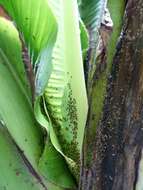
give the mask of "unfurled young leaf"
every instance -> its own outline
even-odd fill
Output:
[[[61,149],[54,143],[53,139],[53,135],[51,135],[51,141],[55,147],[60,153],[62,152],[70,166],[76,163],[79,167],[80,161],[80,155],[82,146],[84,131],[87,115],[87,99],[85,85],[84,77],[82,56],[80,36],[78,9],[76,0],[70,1],[54,0],[56,1],[49,1],[52,10],[57,20],[58,26],[58,34],[57,39],[52,56],[52,63],[53,69],[44,94],[44,98],[47,112],[49,116],[51,128],[50,133],[55,133],[59,142]],[[78,169],[76,172],[79,173]]]

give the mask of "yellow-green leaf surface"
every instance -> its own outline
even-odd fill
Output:
[[[83,139],[85,123],[86,123],[87,111],[88,108],[84,77],[80,35],[79,20],[79,16],[77,4],[76,0],[71,1],[57,0],[54,1],[50,0],[48,1],[57,20],[58,26],[58,34],[56,44],[52,56],[52,62],[53,70],[47,85],[44,96],[46,105],[46,109],[49,116],[51,125],[50,130],[51,141],[57,150],[63,155],[65,155],[65,158],[73,164],[75,163],[79,166],[79,162]],[[79,173],[79,170],[73,172],[75,173]],[[57,145],[59,141],[60,146]],[[54,139],[57,138],[57,140]]]
[[[61,182],[66,184],[63,178],[63,175],[69,182],[73,187],[73,179],[70,180],[71,176],[67,168],[67,174],[65,169],[66,165],[64,167],[64,160],[59,157],[55,154],[48,155],[50,160],[51,157],[53,160],[53,162],[50,162],[50,166],[55,164],[60,167],[56,167],[54,171],[52,167],[46,175],[44,171],[48,171],[45,164],[43,169],[43,172],[39,173],[38,163],[42,152],[44,147],[43,142],[43,136],[35,119],[33,111],[28,99],[25,94],[22,83],[19,77],[19,70],[16,69],[16,65],[19,64],[19,66],[23,67],[21,59],[19,59],[21,54],[21,48],[18,33],[12,23],[3,18],[0,18],[0,84],[1,88],[0,95],[0,120],[2,120],[5,126],[8,130],[12,137],[23,153],[26,157],[28,161],[32,166],[39,176],[44,175],[44,184],[51,190],[57,190],[62,189],[50,183],[47,181],[52,178],[46,176],[49,175],[56,177],[54,182],[59,185],[59,179],[63,181]],[[12,49],[13,56],[9,56],[9,53]],[[58,170],[62,167],[62,171]],[[45,182],[45,178],[48,180]],[[54,173],[58,174],[55,176]],[[55,160],[53,155],[55,155]],[[43,182],[43,178],[41,176],[42,180]],[[44,165],[46,161],[45,160]]]
[[[30,103],[28,98],[25,94],[25,89],[24,91],[22,80],[19,76],[19,71],[23,66],[21,59],[21,45],[17,31],[11,22],[3,18],[0,18],[0,85],[1,89],[0,94],[0,120],[7,129],[17,145],[23,153],[29,163],[37,173],[45,187],[44,189],[48,188],[50,190],[60,190],[62,189],[52,184],[45,180],[45,176],[41,177],[43,176],[39,173],[38,163],[42,152],[44,147],[43,142],[43,136],[39,127],[35,119],[31,104]],[[16,190],[11,188],[16,184],[11,181],[5,183],[9,186],[8,190]],[[28,190],[32,190],[30,189],[27,183],[27,188],[23,187],[20,188],[24,188]],[[20,69],[17,69],[17,64],[19,64]],[[5,173],[10,170],[6,170]],[[4,179],[0,178],[0,181]]]
[[[16,147],[8,134],[8,133],[5,127],[0,124],[0,189],[3,190],[14,190],[18,189],[25,190],[45,190],[38,180],[38,179],[35,178],[29,171],[21,157]]]
[[[73,177],[70,172],[66,162],[64,158],[66,156],[62,153],[61,148],[61,147],[51,125],[51,122],[48,121],[47,116],[41,111],[44,110],[44,104],[40,107],[41,104],[40,103],[41,99],[42,99],[43,102],[43,98],[39,98],[38,98],[36,102],[35,103],[35,115],[37,120],[46,130],[49,135],[49,132],[52,140],[52,144],[48,135],[45,146],[44,151],[39,161],[39,168],[42,175],[48,180],[60,186],[60,187],[71,188],[75,188],[75,181]],[[54,147],[53,145],[54,143]],[[57,150],[58,148],[58,152]],[[59,152],[60,150],[60,154]]]
[[[87,112],[87,100],[84,79],[81,45],[80,39],[79,20],[77,5],[77,1],[65,1],[61,0],[57,1],[39,0],[36,1],[32,0],[27,1],[23,0],[19,1],[20,0],[0,0],[1,3],[12,18],[21,32],[28,47],[32,62],[36,72],[36,94],[41,95],[48,80],[48,86],[45,95],[48,93],[46,103],[48,104],[50,99],[50,106],[45,109],[51,109],[50,116],[51,125],[50,130],[51,141],[56,149],[63,155],[65,155],[69,157],[68,161],[80,163],[79,162],[80,155],[82,144]],[[57,25],[54,17],[49,6],[50,5],[58,23],[58,38],[52,56],[53,58],[51,66],[51,55],[56,37]],[[53,104],[53,100],[56,102],[59,99],[58,107],[60,103],[61,112],[61,116],[56,112]],[[51,101],[51,93],[49,92],[50,88],[53,89],[53,99]],[[63,120],[59,122],[59,118]],[[49,84],[53,85],[51,88]],[[60,131],[58,134],[58,127]],[[60,85],[58,88],[55,86]],[[52,68],[52,74],[50,73]],[[62,91],[62,97],[60,96]],[[60,148],[59,142],[62,148]],[[54,81],[55,76],[57,77]],[[62,79],[63,74],[63,81]]]
[[[81,45],[83,57],[83,61],[86,57],[88,48],[89,48],[89,37],[88,32],[82,20],[80,18],[80,31]]]
[[[49,139],[46,143],[46,145],[42,156],[39,162],[39,166],[41,174],[45,175],[44,176],[47,180],[52,182],[61,187],[65,188],[76,189],[75,181],[73,177],[70,172],[67,164],[63,158],[63,156],[58,152],[57,151],[54,147],[50,141]]]
[[[23,35],[23,37],[27,45],[30,52],[32,62],[34,65],[36,60],[35,72],[36,74],[36,94],[41,95],[44,89],[44,87],[51,73],[51,67],[52,69],[51,60],[51,55],[56,37],[57,26],[56,21],[54,17],[48,4],[48,0],[38,0],[22,1],[16,0],[8,1],[0,0],[0,1],[14,21],[17,27]],[[48,151],[47,157],[52,160],[53,159],[53,163],[50,161],[50,165],[46,165],[46,168],[42,168],[42,160],[39,166],[42,174],[50,181],[54,182],[56,184],[67,187],[73,187],[74,183],[68,168],[64,159],[60,156],[58,152],[54,154],[56,159],[54,161],[53,156],[53,152],[51,152],[51,157]],[[52,164],[55,165],[55,169],[50,170]],[[64,164],[65,162],[65,167],[60,167]],[[38,115],[39,118],[43,115]],[[34,103],[37,104],[37,101]],[[45,163],[45,158],[44,161]]]
[[[57,27],[56,21],[54,17],[48,4],[48,0],[31,0],[25,1],[27,0],[0,0],[0,5],[2,5],[11,17],[14,22],[22,35],[23,39],[25,42],[28,48],[30,57],[31,57],[31,63],[32,63],[35,70],[36,76],[36,92],[38,95],[42,93],[49,77],[51,68],[52,68],[50,63],[51,61],[51,55],[53,46],[56,39]]]
[[[21,56],[21,48],[18,33],[11,22],[4,19],[5,18],[0,18],[0,88],[1,86],[0,95],[0,114],[2,119],[5,123],[10,133],[16,142],[24,153],[28,158],[33,165],[35,166],[38,161],[40,155],[42,150],[42,136],[40,130],[37,125],[33,114],[31,105],[28,100],[25,94],[22,83],[20,79],[18,70],[17,70],[15,65],[19,65],[18,67],[23,68],[22,62],[20,58]]]
[[[116,4],[114,0],[108,0],[108,6],[111,16],[113,23],[113,30],[110,41],[109,40],[108,49],[108,57],[107,55],[108,60],[107,63],[108,61],[108,66],[109,70],[111,69],[113,58],[116,52],[116,48],[121,31],[123,22],[123,18],[125,9],[125,1],[123,0],[121,0],[117,3]]]
[[[0,126],[0,189],[3,190],[19,190],[17,189],[24,190],[64,190],[52,184],[45,185],[38,175],[32,171],[31,166],[28,165],[28,168],[27,165],[27,161],[22,158],[21,155],[15,144],[5,127],[1,123]]]

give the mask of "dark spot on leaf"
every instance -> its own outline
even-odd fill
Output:
[[[18,171],[16,171],[16,176],[19,176],[20,174],[20,172]]]

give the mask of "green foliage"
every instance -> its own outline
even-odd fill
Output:
[[[26,44],[28,48],[29,54],[31,58],[31,62],[33,66],[34,70],[36,70],[36,82],[35,80],[36,86],[36,94],[42,94],[49,78],[50,76],[52,67],[51,62],[52,51],[56,38],[57,28],[57,24],[54,16],[48,4],[48,0],[27,0],[29,1],[21,0],[10,0],[12,1],[4,0],[0,0],[0,3],[5,9],[16,24],[16,25],[22,36],[22,37]],[[38,68],[36,69],[36,68],[38,64]]]
[[[0,17],[0,117],[0,121],[3,125],[0,124],[0,150],[3,154],[0,158],[0,164],[1,170],[5,175],[0,175],[0,188],[6,187],[9,190],[21,189],[34,190],[42,189],[59,190],[66,188],[74,189],[76,186],[75,177],[78,181],[79,175],[80,161],[84,132],[87,116],[88,106],[83,67],[83,59],[85,59],[87,51],[89,47],[89,38],[87,29],[92,31],[94,41],[97,48],[99,34],[98,32],[102,18],[105,4],[105,0],[81,0],[77,2],[77,0],[16,0],[0,0],[0,5],[2,5],[11,18],[12,22]],[[32,103],[32,94],[25,70],[25,60],[22,60],[22,46],[27,47],[28,53],[35,77],[35,83],[34,106]],[[105,88],[101,81],[97,85],[96,100],[101,105],[103,102],[101,96]],[[30,173],[27,166],[27,162],[35,173]],[[99,112],[100,108],[96,107],[95,111]],[[7,160],[3,159],[7,156]],[[81,19],[79,15],[80,10]]]
[[[70,154],[71,151],[80,154],[82,143],[87,112],[87,100],[85,87],[83,67],[82,56],[81,51],[80,32],[79,25],[78,10],[76,1],[70,1],[60,2],[60,4],[58,0],[54,2],[54,4],[51,0],[51,6],[57,21],[59,27],[57,39],[54,49],[52,57],[53,57],[52,66],[53,64],[53,71],[49,80],[48,85],[45,90],[44,99],[45,97],[46,108],[50,118],[52,124],[56,133],[59,137],[58,139],[61,145],[63,151],[65,155],[76,162],[78,157]],[[72,148],[76,150],[72,150],[70,149]]]
[[[23,189],[27,187],[28,190],[35,189],[41,189],[45,188],[37,184],[37,179],[29,173],[28,169],[24,165],[23,161],[14,144],[10,138],[14,139],[14,141],[22,152],[35,172],[37,172],[42,183],[46,186],[50,187],[50,190],[56,190],[56,187],[49,183],[45,182],[41,175],[38,172],[38,163],[43,147],[43,136],[41,131],[35,119],[30,101],[29,89],[26,83],[21,56],[21,47],[19,38],[18,33],[12,23],[0,17],[0,82],[1,89],[0,94],[0,120],[3,124],[3,128],[7,129],[0,129],[0,147],[1,151],[0,164],[1,168],[0,183],[3,189],[5,187],[9,190],[14,190],[19,187],[19,188]],[[26,182],[29,178],[29,181],[26,186]],[[10,135],[7,135],[7,131],[8,131]],[[21,174],[18,173],[20,169]],[[10,139],[7,141],[8,137]]]
[[[112,34],[110,40],[108,47],[108,65],[110,70],[112,62],[112,61],[115,54],[116,50],[117,41],[120,35],[122,26],[123,18],[125,7],[125,1],[123,0],[119,0],[121,1],[116,2],[112,0],[108,0],[108,7],[110,11],[112,20],[114,25]]]
[[[81,18],[84,22],[87,28],[93,30],[97,30],[100,26],[102,20],[102,16],[104,12],[104,8],[106,7],[106,1],[104,0],[80,0],[79,3],[79,7]]]
[[[29,101],[29,97],[27,97],[26,90],[22,84],[22,80],[19,76],[20,74],[24,76],[23,70],[23,66],[21,58],[21,49],[19,37],[17,32],[12,23],[0,17],[0,76],[0,84],[1,88],[0,95],[0,113],[1,117],[9,131],[11,135],[20,148],[28,158],[31,163],[36,166],[42,150],[42,135],[40,129],[39,129],[35,120],[34,115],[32,112],[32,107]],[[18,72],[22,69],[22,73]],[[11,55],[9,54],[14,53]]]
[[[6,131],[5,127],[0,124],[0,151],[1,155],[0,160],[0,169],[1,167],[0,174],[1,172],[0,181],[0,189],[8,189],[13,190],[17,189],[26,190],[24,189],[33,190],[42,190],[44,189],[42,186],[34,176],[32,176],[25,165],[25,164],[20,155],[14,143],[11,139],[11,138],[8,134],[7,129]]]
[[[46,177],[47,181],[49,180],[53,182],[54,182],[62,187],[76,187],[75,184],[74,178],[73,177],[69,171],[68,167],[63,158],[61,154],[59,154],[53,146],[51,142],[46,142],[46,145],[42,156],[40,159],[39,164],[39,168],[41,172],[42,175]]]
[[[47,181],[52,182],[62,187],[69,188],[74,188],[75,184],[71,172],[77,177],[79,174],[80,156],[88,107],[87,102],[83,68],[82,51],[84,56],[88,47],[88,35],[83,23],[79,19],[78,9],[76,0],[70,1],[64,1],[59,0],[53,1],[39,0],[35,1],[15,0],[10,1],[6,0],[0,0],[0,4],[4,7],[17,27],[18,31],[15,29],[12,22],[1,19],[0,22],[0,81],[2,92],[0,92],[0,112],[1,120],[18,146],[24,153],[28,161],[44,182],[45,186],[51,185]],[[35,73],[35,88],[36,86],[34,108],[32,108],[30,88],[26,77],[24,65],[22,59],[22,49],[19,37],[18,30],[21,39],[27,47],[34,73]],[[44,143],[43,137],[43,133],[35,119],[35,117],[46,132],[47,139]],[[7,99],[7,94],[10,97]]]
[[[89,37],[88,32],[82,20],[80,18],[80,33],[81,45],[83,57],[83,60],[85,60],[87,55],[87,52],[89,48]]]

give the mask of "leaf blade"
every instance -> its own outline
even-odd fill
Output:
[[[51,141],[55,147],[65,158],[69,164],[69,166],[75,173],[79,173],[79,169],[75,172],[72,165],[78,162],[79,167],[79,162],[83,138],[84,130],[86,119],[88,106],[87,103],[87,98],[84,78],[83,65],[81,46],[80,35],[79,22],[79,18],[77,6],[77,1],[67,1],[57,0],[55,1],[49,1],[51,7],[56,18],[59,27],[57,39],[54,49],[52,57],[53,57],[53,70],[46,89],[44,97],[46,104],[46,108],[50,118],[51,134]],[[58,137],[55,143],[54,135]],[[58,145],[58,141],[61,146],[61,149]],[[70,105],[71,106],[72,114],[70,111]],[[76,118],[78,113],[78,119]],[[76,102],[77,105],[75,105],[75,100]],[[70,101],[72,98],[72,102]]]
[[[25,165],[25,164],[20,155],[16,147],[12,141],[5,127],[0,124],[0,150],[1,154],[0,159],[0,169],[1,167],[0,174],[0,189],[14,190],[18,188],[22,189],[20,190],[26,190],[24,189],[31,190],[42,190],[44,189],[34,176],[32,176]]]
[[[10,0],[12,1],[4,0],[0,0],[0,3],[5,9],[14,21],[18,29],[22,34],[23,38],[23,40],[28,48],[30,57],[31,57],[31,62],[36,73],[36,94],[40,96],[43,92],[46,85],[51,72],[50,72],[52,68],[51,63],[51,56],[53,47],[56,39],[57,29],[57,24],[53,14],[52,15],[51,9],[48,3],[48,0],[36,0],[38,1],[32,0],[27,1],[23,0],[19,1],[20,0]]]

